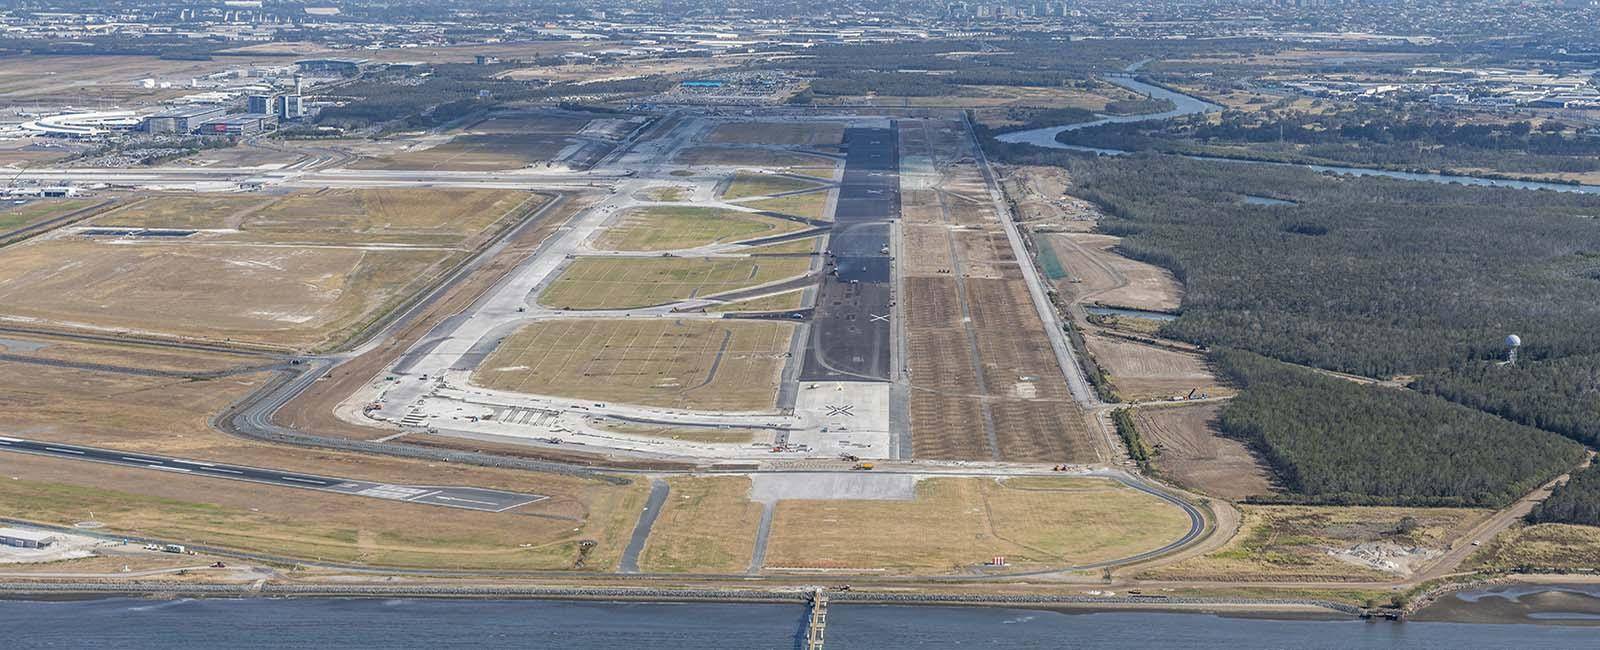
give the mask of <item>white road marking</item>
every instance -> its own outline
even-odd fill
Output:
[[[161,465],[146,465],[146,467],[154,469],[178,472],[189,473],[193,471],[185,468],[179,468]]]
[[[293,481],[315,485],[322,486],[326,486],[327,482],[284,476],[280,476],[279,479]]]
[[[489,502],[462,498],[458,498],[446,496],[432,497],[436,500],[455,502],[461,502],[470,503],[488,506],[497,506],[501,504],[493,502]]]
[[[220,472],[232,474],[243,474],[243,472],[238,471],[229,469],[213,467],[207,468],[202,468],[202,471],[215,472]]]
[[[8,443],[12,443],[23,442],[22,440],[18,439],[11,438],[5,437],[0,437],[0,441]]]
[[[159,464],[164,462],[160,460],[131,457],[123,456],[122,460],[134,462]]]
[[[79,455],[83,455],[85,453],[81,451],[46,446],[45,449],[49,451]]]
[[[195,461],[184,460],[174,459],[173,462],[189,465],[199,466],[206,467],[214,467],[214,465],[207,463]]]

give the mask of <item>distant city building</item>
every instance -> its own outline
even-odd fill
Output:
[[[247,112],[252,113],[275,113],[273,107],[275,98],[271,95],[257,94],[247,96]]]
[[[322,59],[307,59],[296,61],[297,70],[303,74],[336,74],[342,76],[356,76],[371,63],[366,59],[336,58],[324,58]]]
[[[253,136],[275,128],[277,124],[276,115],[248,113],[228,116],[208,121],[200,125],[198,132],[202,135],[221,135],[241,137]]]
[[[146,117],[143,124],[144,130],[150,133],[178,133],[185,134],[193,132],[202,122],[226,115],[226,107],[205,105],[206,106],[192,106],[173,109]]]
[[[283,95],[276,98],[273,111],[281,121],[288,121],[297,120],[305,116],[303,98],[299,95]]]

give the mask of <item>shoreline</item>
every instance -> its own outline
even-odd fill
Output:
[[[0,583],[0,601],[65,602],[127,598],[162,600],[185,598],[382,600],[387,599],[468,600],[734,604],[809,604],[809,590],[726,590],[545,587],[337,585],[246,585],[158,583]],[[830,604],[942,607],[980,607],[1046,610],[1067,614],[1084,614],[1136,611],[1218,615],[1241,618],[1304,620],[1361,620],[1361,608],[1330,601],[1283,599],[1237,599],[1193,597],[1116,597],[1027,595],[913,594],[836,591],[827,592]]]

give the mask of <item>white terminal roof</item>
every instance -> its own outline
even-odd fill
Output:
[[[29,541],[40,542],[51,540],[56,536],[52,533],[43,531],[28,530],[17,528],[0,528],[0,537],[25,540]]]

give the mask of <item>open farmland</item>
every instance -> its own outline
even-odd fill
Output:
[[[717,126],[708,137],[707,142],[722,144],[767,145],[779,146],[836,146],[843,140],[844,125],[835,122],[737,122]]]
[[[769,571],[786,568],[884,570],[891,574],[963,573],[997,555],[1005,555],[1013,571],[1073,565],[1120,557],[1159,547],[1187,531],[1188,520],[1176,507],[1119,484],[1103,479],[1042,477],[1013,483],[989,478],[930,478],[917,483],[914,501],[823,500],[787,500],[777,503],[766,563]]]
[[[744,571],[750,562],[762,509],[761,505],[749,499],[750,479],[743,477],[679,477],[668,479],[670,493],[651,532],[640,559],[641,570],[657,572],[693,572],[730,574]]]
[[[693,206],[655,206],[623,212],[619,222],[605,230],[596,241],[596,246],[608,250],[631,251],[655,251],[684,249],[782,234],[803,229],[805,224],[734,210]]]
[[[531,323],[503,341],[473,375],[473,382],[481,386],[517,392],[690,409],[749,411],[772,409],[795,326],[785,323],[727,320],[560,320]]]
[[[540,304],[557,309],[627,309],[664,304],[697,297],[705,297],[803,275],[809,267],[809,260],[803,257],[719,258],[656,258],[622,259],[587,257],[574,260],[539,297]]]

